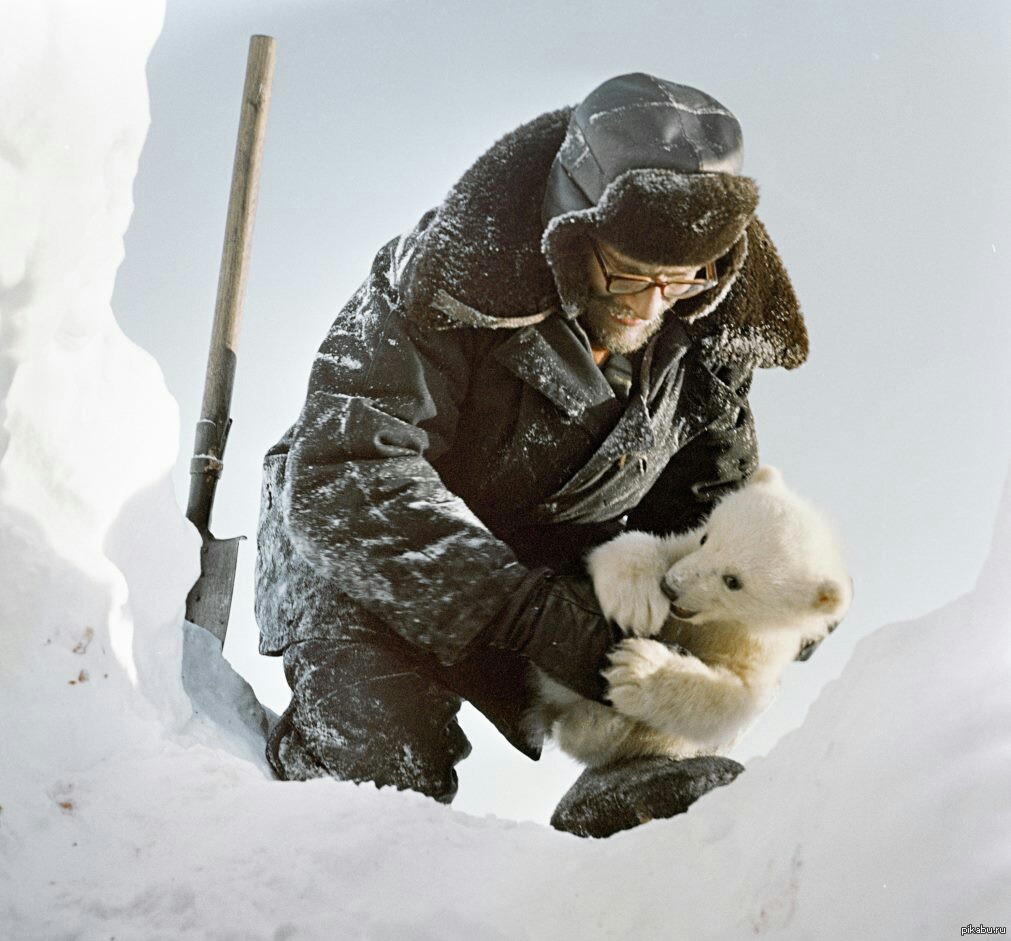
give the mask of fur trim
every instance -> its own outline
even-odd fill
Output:
[[[722,257],[736,241],[754,214],[758,201],[757,186],[750,178],[725,174],[699,174],[687,175],[661,170],[631,170],[610,184],[594,213],[598,237],[628,256],[648,263],[662,265],[701,265],[712,259]]]
[[[778,253],[761,222],[757,218],[752,220],[746,231],[748,249],[740,270],[723,302],[713,309],[711,317],[690,321],[688,334],[698,341],[701,347],[757,367],[779,366],[790,369],[800,366],[807,358],[809,347],[808,335],[794,290]]]
[[[547,172],[564,136],[571,108],[547,113],[505,135],[480,157],[453,187],[421,238],[411,276],[404,285],[411,318],[435,326],[448,326],[446,312],[433,311],[432,303],[439,288],[465,305],[493,318],[527,317],[559,304],[553,276],[539,247],[542,232],[541,209],[547,184]]]

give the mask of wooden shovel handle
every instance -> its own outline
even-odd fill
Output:
[[[237,349],[259,184],[259,177],[275,61],[275,40],[270,36],[254,35],[250,40],[217,295],[200,420],[196,429],[187,517],[202,533],[208,530],[216,483],[221,472],[228,427],[237,356]]]

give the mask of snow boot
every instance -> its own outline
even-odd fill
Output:
[[[685,812],[692,803],[708,791],[731,782],[745,768],[734,760],[716,755],[682,759],[647,756],[624,760],[597,768],[587,768],[560,801],[551,818],[551,827],[583,837],[603,838],[654,819],[665,819]]]

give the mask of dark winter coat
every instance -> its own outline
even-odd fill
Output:
[[[486,713],[517,746],[536,755],[516,737],[516,715],[524,700],[521,664],[473,646],[531,567],[545,565],[566,573],[579,571],[586,550],[628,526],[660,533],[684,530],[704,519],[714,498],[737,485],[757,465],[757,444],[747,397],[754,367],[797,366],[806,356],[806,335],[789,281],[761,224],[753,218],[721,263],[721,284],[690,320],[672,318],[634,361],[636,376],[628,403],[621,403],[593,360],[586,335],[565,304],[564,290],[542,247],[542,206],[551,164],[565,139],[571,108],[544,115],[502,139],[467,172],[439,209],[425,215],[414,230],[381,248],[368,279],[339,314],[317,356],[300,418],[266,455],[258,545],[256,610],[263,654],[277,654],[295,640],[342,634],[342,626],[365,621],[397,635],[451,685]]]

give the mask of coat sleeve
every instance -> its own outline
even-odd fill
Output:
[[[444,663],[455,662],[528,575],[507,546],[495,538],[461,500],[444,486],[431,463],[452,444],[460,404],[468,390],[474,330],[434,331],[417,326],[404,317],[396,285],[403,243],[394,239],[378,253],[369,279],[340,313],[316,357],[303,410],[291,434],[282,500],[285,529],[296,551],[339,591],[374,612],[407,640],[432,652]]]
[[[716,501],[725,494],[739,487],[758,467],[758,445],[753,415],[747,397],[752,383],[753,369],[734,363],[713,367],[699,362],[696,383],[689,393],[695,400],[693,408],[707,410],[716,416],[674,453],[660,477],[628,517],[628,527],[665,535],[685,532],[700,526],[708,517]]]

